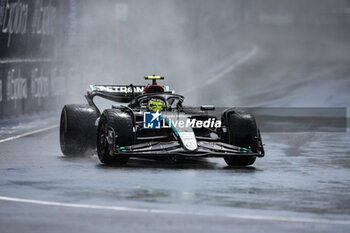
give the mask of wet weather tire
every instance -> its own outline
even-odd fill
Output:
[[[65,105],[62,110],[61,114],[60,123],[60,144],[61,150],[63,154],[70,157],[77,156],[82,156],[96,147],[96,141],[97,127],[95,126],[95,122],[99,115],[97,109],[88,105],[73,105]]]
[[[258,149],[258,131],[256,123],[254,116],[248,113],[233,111],[235,112],[224,113],[223,120],[226,124],[227,128],[226,141],[231,144],[237,146],[249,148],[253,151],[251,152],[257,153]],[[251,165],[256,161],[256,157],[237,156],[228,157],[224,158],[226,163],[230,166],[247,166]]]
[[[115,153],[115,148],[113,148],[113,145],[120,147],[134,144],[135,138],[135,134],[133,131],[133,120],[131,115],[126,111],[119,109],[106,109],[102,114],[99,123],[97,137],[97,151],[99,159],[101,163],[108,164],[125,164],[129,161],[129,157],[124,155],[119,155]],[[107,138],[111,132],[115,139],[115,143],[109,143]]]

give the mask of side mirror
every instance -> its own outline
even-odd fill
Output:
[[[201,105],[200,108],[202,110],[215,110],[215,106],[213,105]]]

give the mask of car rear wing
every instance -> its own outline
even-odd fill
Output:
[[[87,94],[86,97],[90,105],[91,102],[92,104],[93,97],[98,96],[114,101],[123,103],[127,103],[131,101],[136,97],[143,94],[144,92],[144,88],[146,87],[139,85],[90,85],[90,89],[87,90]]]

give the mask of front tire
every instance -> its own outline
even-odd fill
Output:
[[[102,114],[100,118],[98,129],[97,138],[97,151],[99,159],[101,163],[108,164],[126,164],[130,158],[128,156],[120,155],[116,155],[115,152],[116,148],[113,148],[113,146],[118,146],[118,147],[130,145],[134,144],[135,139],[133,129],[133,120],[131,115],[127,112],[120,109],[106,109]],[[114,143],[108,142],[108,138],[112,135]]]
[[[258,131],[256,123],[254,116],[250,114],[245,112],[232,111],[230,112],[224,113],[223,117],[223,121],[226,122],[227,130],[226,138],[225,138],[227,142],[233,145],[248,148],[253,152],[256,153],[258,152]],[[254,164],[256,157],[236,156],[229,157],[225,157],[225,162],[230,166],[248,166]]]

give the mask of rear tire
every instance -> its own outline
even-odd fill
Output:
[[[258,131],[256,123],[254,116],[248,113],[242,112],[233,111],[226,113],[224,113],[223,118],[223,122],[226,122],[227,129],[226,140],[229,143],[233,145],[248,148],[253,152],[256,153],[258,152]],[[225,157],[225,162],[230,166],[248,166],[254,164],[256,157],[236,156],[230,157]]]
[[[135,139],[133,129],[133,120],[131,115],[127,112],[120,109],[106,109],[102,114],[100,118],[98,129],[97,140],[97,151],[99,159],[101,163],[108,164],[125,164],[129,161],[129,156],[115,155],[115,148],[113,148],[113,144],[109,144],[107,139],[110,130],[115,137],[115,145],[120,147],[134,144]]]
[[[60,123],[60,144],[61,150],[63,154],[70,157],[79,156],[85,155],[89,150],[96,148],[96,139],[97,127],[95,127],[95,122],[99,115],[97,109],[88,105],[75,105],[65,105],[62,110],[61,114]]]

